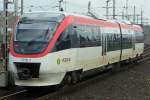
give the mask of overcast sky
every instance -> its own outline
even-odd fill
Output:
[[[86,13],[87,11],[87,9],[88,1],[90,1],[92,2],[92,6],[93,10],[94,11],[103,18],[105,14],[106,10],[103,8],[102,7],[106,6],[106,0],[70,0],[66,0],[66,10],[67,12],[71,12]],[[30,9],[33,11],[56,11],[59,9],[55,6],[58,6],[58,1],[60,0],[24,0],[24,8],[27,13]],[[140,14],[141,9],[145,10],[144,11],[144,16],[146,16],[148,18],[150,15],[150,0],[128,0],[129,2],[129,8],[128,13],[133,14],[133,6],[135,5],[137,7],[136,12]],[[126,0],[116,0],[116,8],[117,6],[116,13],[118,14],[122,14],[123,11],[126,12],[125,8],[122,7],[126,5]],[[3,0],[0,0],[0,10],[4,9],[3,8]],[[108,5],[112,6],[112,0],[110,0],[110,4]],[[10,9],[13,9],[13,6],[10,6]],[[65,4],[63,4],[63,5],[65,9]],[[111,8],[110,11],[111,12],[112,12]],[[17,0],[19,1],[21,0]]]

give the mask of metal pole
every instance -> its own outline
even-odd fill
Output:
[[[141,26],[143,23],[143,10],[141,10]]]
[[[139,16],[141,15],[137,14],[137,25],[139,21]]]
[[[88,5],[88,13],[91,13],[91,2],[89,0]]]
[[[136,7],[134,5],[134,12],[133,17],[133,21],[135,24],[136,16]]]
[[[24,9],[24,2],[25,1],[21,0],[21,15],[23,15]]]
[[[59,11],[62,11],[62,4],[63,0],[59,0]]]
[[[113,19],[117,19],[114,17],[116,16],[115,12],[116,8],[116,4],[115,0],[113,0]]]
[[[18,16],[18,0],[15,0],[14,2],[14,6],[15,16]]]
[[[61,9],[61,0],[59,2],[59,12]]]
[[[65,0],[65,12],[67,9],[67,1]]]
[[[122,20],[124,20],[124,10],[122,13]]]
[[[4,0],[4,5],[5,19],[5,33],[3,35],[3,42],[5,51],[4,52],[4,62],[5,66],[4,64],[5,68],[5,71],[7,71],[8,67],[7,65],[9,64],[7,64],[8,60],[8,40],[7,42],[8,38],[7,40],[8,34],[8,0]]]
[[[126,18],[129,19],[128,12],[128,0],[126,0]]]
[[[109,11],[109,6],[108,8],[110,0],[107,0],[106,3],[106,19],[109,19],[109,15],[108,17]]]

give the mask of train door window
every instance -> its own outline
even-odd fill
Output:
[[[113,44],[112,51],[116,50],[116,34],[115,29],[112,29],[113,33],[113,42],[112,40]]]
[[[111,29],[108,29],[107,38],[107,51],[111,51],[112,46],[111,48],[112,41],[111,38]]]
[[[125,49],[126,47],[125,48],[126,44],[126,34],[124,28],[122,31],[122,48]]]
[[[127,38],[125,33],[122,34],[122,46],[123,46],[123,49],[126,49],[126,43],[127,43],[126,41],[127,41]],[[125,32],[125,31],[124,31]]]
[[[122,36],[122,41],[123,49],[133,48],[132,47],[132,33],[131,33],[127,30],[122,31],[124,32]]]
[[[79,34],[80,40],[80,47],[86,47],[85,43],[86,39],[85,33],[86,35],[85,26],[83,25],[79,25],[77,29],[77,33]]]
[[[72,25],[69,30],[70,30],[71,40],[71,47],[74,48],[78,48],[80,44],[80,39],[79,34],[77,30],[79,27],[78,25]]]
[[[100,27],[96,27],[98,28],[98,34],[99,38],[96,39],[100,41],[98,41],[98,46],[101,46],[102,44],[101,35],[102,37],[101,28]]]
[[[129,48],[132,48],[132,41],[133,43],[132,38],[132,34],[131,30],[127,31],[129,32]]]
[[[136,43],[143,43],[144,41],[144,37],[143,33],[139,31],[135,31],[136,41]]]
[[[128,31],[128,48],[132,48],[132,33],[131,35],[130,31]]]
[[[117,31],[118,30],[114,29],[115,37],[115,50],[117,50],[118,46],[118,41],[117,43],[118,37]]]
[[[135,39],[135,34],[134,30],[131,30],[132,34],[132,46],[134,51],[135,49],[135,45],[136,39],[135,41],[136,37]]]
[[[120,50],[121,48],[121,39],[120,32],[119,28],[117,29],[116,30],[116,50]]]
[[[105,28],[103,28],[102,43],[102,55],[106,55],[107,49],[107,38],[108,30]]]
[[[118,44],[119,46],[118,41],[118,37],[119,39],[117,29],[113,30],[115,31],[115,50],[118,50]]]
[[[120,48],[120,35],[118,34],[116,34],[116,50],[119,50]]]
[[[84,34],[86,38],[86,47],[91,47],[92,45],[92,26],[86,26],[85,30],[85,34]]]
[[[111,43],[110,45],[111,41],[111,35],[109,34],[107,34],[107,51],[110,51],[111,49]]]
[[[122,29],[122,49],[124,49],[124,45],[125,41],[124,36],[124,29]]]
[[[132,32],[131,34],[130,30],[126,30],[127,32],[127,47],[125,48],[129,49],[127,48],[132,48]]]
[[[100,46],[101,45],[100,36],[100,28],[96,26],[95,25],[92,29],[92,33],[94,33],[92,35],[93,39],[92,37],[93,45],[94,46]]]
[[[114,29],[111,29],[111,41],[110,46],[111,44],[110,48],[111,46],[111,51],[114,51],[115,49],[115,34]]]
[[[92,28],[91,26],[92,36],[91,42],[92,46],[96,46],[96,31],[94,25]]]
[[[116,50],[116,42],[117,36],[114,31],[114,35],[112,36],[114,36],[113,40],[114,46],[113,50]]]
[[[71,36],[69,30],[70,32],[69,27],[63,32],[62,32],[56,43],[56,51],[58,51],[71,48]]]
[[[113,29],[109,29],[108,37],[107,41],[108,39],[108,43],[107,47],[108,51],[113,51],[114,47],[114,33]]]
[[[130,39],[129,32],[130,31],[126,30],[126,35],[127,39],[126,44],[126,48],[127,50],[130,46]]]

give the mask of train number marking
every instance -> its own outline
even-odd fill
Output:
[[[57,65],[60,65],[62,63],[66,63],[71,61],[71,58],[61,58],[63,59],[58,58],[57,61]]]
[[[71,60],[71,58],[64,58],[63,57],[62,62],[70,62]]]
[[[29,58],[22,58],[21,61],[24,62],[31,62],[31,59]]]

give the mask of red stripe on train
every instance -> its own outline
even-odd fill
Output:
[[[41,53],[37,54],[33,54],[27,55],[28,54],[22,55],[24,54],[19,54],[15,53],[13,45],[13,37],[11,38],[10,51],[11,54],[16,57],[29,58],[37,58],[42,57],[48,54],[49,53],[50,53],[54,46],[56,42],[60,35],[65,29],[66,28],[71,24],[73,23],[76,24],[80,24],[89,25],[98,26],[106,28],[119,28],[119,25],[117,23],[113,22],[106,21],[102,20],[98,20],[90,18],[85,18],[77,16],[67,16],[60,25],[56,31],[54,36],[50,42],[46,50]],[[132,25],[122,24],[121,25],[122,29],[130,29],[128,30],[132,29]]]
[[[14,51],[13,40],[13,35],[11,38],[10,49],[10,53],[13,54],[11,55],[15,57],[28,58],[37,58],[42,57],[46,55],[51,52],[51,51],[53,48],[55,44],[55,43],[60,35],[65,29],[67,27],[71,24],[73,20],[71,20],[73,19],[69,16],[65,18],[60,25],[56,31],[54,36],[50,42],[47,48],[48,49],[45,49],[42,53],[36,54],[18,54]]]

